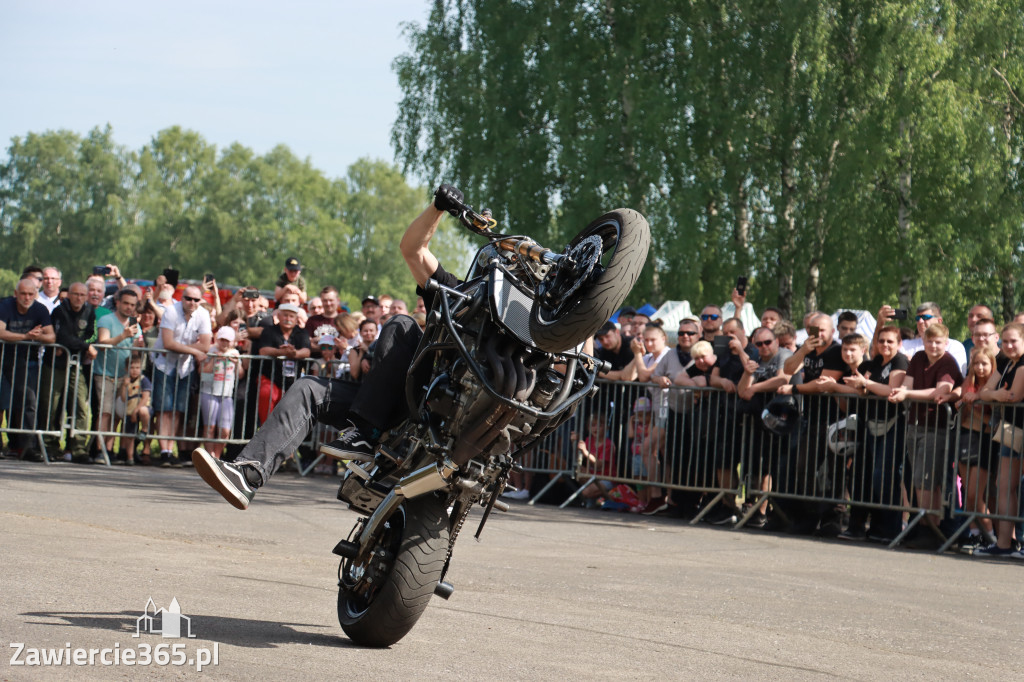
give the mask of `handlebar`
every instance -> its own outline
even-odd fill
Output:
[[[497,227],[497,221],[492,218],[489,211],[478,213],[470,205],[448,198],[452,202],[457,204],[457,210],[448,211],[469,230],[492,241],[498,247],[506,251],[513,252],[539,263],[555,264],[561,261],[567,256],[555,252],[543,246],[526,236],[508,236],[493,232],[492,228]]]

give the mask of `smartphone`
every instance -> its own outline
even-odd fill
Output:
[[[138,324],[138,318],[133,316],[128,318],[128,326],[134,326]]]
[[[718,335],[713,338],[713,348],[716,353],[720,351],[728,351],[731,338],[727,335]]]
[[[258,299],[260,295],[258,290],[244,290],[241,297],[248,299]]]
[[[179,284],[179,272],[177,269],[167,268],[163,270],[163,274],[168,284],[169,284],[175,287]]]
[[[239,332],[242,332],[247,331],[247,325],[245,322],[241,322],[238,328]]]
[[[819,335],[820,330],[818,326],[812,326],[807,326],[807,332],[809,337],[815,337]]]
[[[891,319],[900,320],[904,320],[908,319],[908,309],[898,308],[894,310]]]
[[[743,276],[738,276],[736,284],[736,290],[741,296],[745,296],[748,282],[747,277]]]
[[[111,274],[111,270],[108,266],[103,265],[99,266],[93,266],[93,274],[98,275],[105,276]]]
[[[204,276],[204,283],[209,283],[215,280],[213,273],[206,273]]]

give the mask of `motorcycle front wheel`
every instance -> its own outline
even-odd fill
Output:
[[[346,559],[342,561],[337,609],[341,628],[354,643],[374,647],[384,647],[396,643],[411,630],[427,606],[442,572],[446,558],[449,538],[447,507],[444,501],[433,495],[425,495],[402,504],[387,522],[384,530],[370,558],[360,565]]]
[[[593,221],[570,242],[568,249],[585,251],[589,244],[595,244],[593,250],[599,251],[599,264],[594,270],[586,272],[587,282],[560,281],[573,274],[553,269],[548,279],[556,280],[547,284],[555,290],[549,297],[557,303],[545,306],[535,304],[530,322],[530,333],[536,347],[548,352],[559,353],[575,347],[593,335],[623,303],[636,282],[646,261],[650,244],[650,229],[646,219],[639,213],[631,209],[622,208],[610,212]],[[559,288],[564,288],[566,296],[559,296]]]

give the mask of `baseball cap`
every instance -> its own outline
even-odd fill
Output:
[[[277,306],[276,310],[280,312],[292,312],[296,314],[300,314],[300,308],[293,304],[288,303]]]
[[[221,326],[216,333],[216,339],[226,339],[233,342],[236,338],[235,330],[229,326]]]
[[[285,262],[285,268],[288,270],[301,270],[302,267],[298,259],[294,257],[289,257]]]
[[[626,316],[635,316],[637,312],[635,308],[630,306],[626,306],[619,311],[619,317]]]
[[[321,336],[317,342],[318,346],[336,346],[336,341],[334,336],[330,334],[326,334]]]
[[[364,304],[367,302],[372,302],[376,304],[376,305],[380,305],[380,301],[376,296],[372,295],[367,295],[362,299],[361,303]]]
[[[595,336],[602,336],[617,329],[616,324],[610,321],[608,321],[600,327],[596,332]]]
[[[634,412],[650,412],[652,408],[650,397],[642,396],[636,399],[633,406]]]

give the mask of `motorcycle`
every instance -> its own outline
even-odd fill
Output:
[[[333,551],[340,556],[337,610],[341,626],[353,643],[380,648],[397,642],[412,629],[434,594],[447,600],[455,589],[446,579],[456,541],[473,506],[483,506],[477,539],[493,510],[509,509],[500,499],[517,458],[569,419],[582,399],[596,390],[595,381],[605,365],[583,351],[585,343],[625,301],[647,258],[651,235],[645,218],[631,209],[616,209],[591,222],[558,254],[527,237],[495,233],[496,221],[459,201],[450,211],[463,226],[488,241],[477,254],[464,283],[449,288],[429,279],[425,287],[436,292],[424,332],[407,375],[406,396],[411,417],[384,435],[372,462],[348,462],[337,497],[361,516]]]

